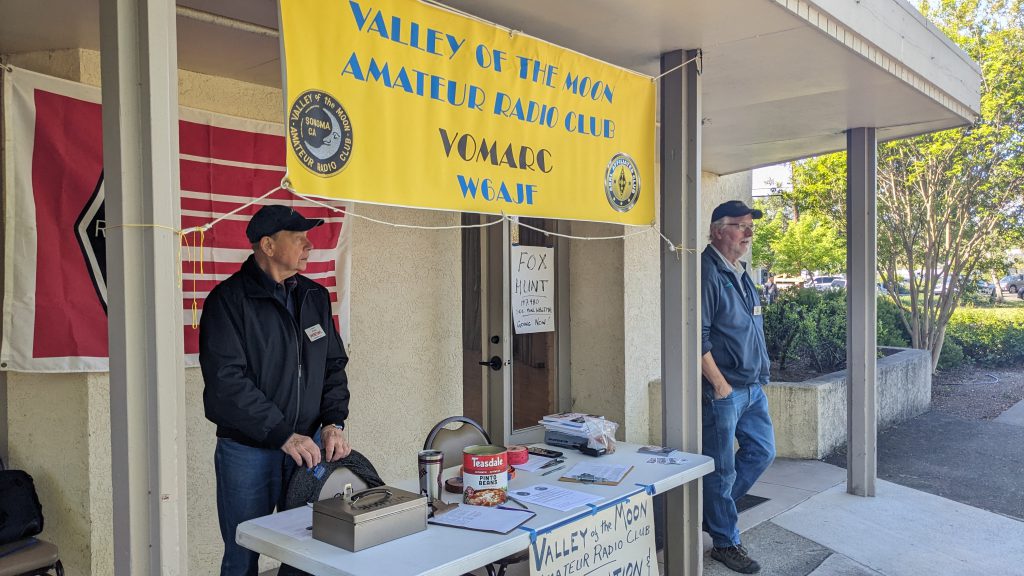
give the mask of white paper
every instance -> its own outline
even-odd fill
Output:
[[[645,445],[638,448],[637,452],[642,453],[658,455],[663,456],[667,456],[675,451],[673,448],[655,445]]]
[[[554,332],[554,248],[515,245],[511,251],[512,312],[515,334]]]
[[[600,482],[605,481],[615,483],[619,483],[631,467],[627,465],[608,465],[586,462],[580,462],[573,467],[570,471],[562,474],[562,477],[572,478],[576,479],[585,474],[597,479],[596,482]]]
[[[513,466],[518,470],[533,472],[539,471],[541,467],[553,460],[552,458],[530,454],[527,463]]]
[[[536,504],[562,511],[567,511],[600,501],[601,497],[580,491],[564,488],[550,484],[538,484],[528,487],[509,490],[509,495],[525,503]]]
[[[687,460],[685,458],[669,457],[651,457],[645,462],[655,464],[678,465],[686,464]]]
[[[504,507],[493,507],[475,506],[462,504],[453,509],[429,519],[428,523],[505,534],[532,518],[536,514],[529,510]]]

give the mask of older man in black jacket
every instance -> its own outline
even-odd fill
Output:
[[[308,219],[285,205],[267,205],[253,216],[245,231],[254,251],[237,272],[213,289],[204,304],[200,328],[200,360],[205,384],[204,401],[206,417],[217,425],[216,469],[218,513],[225,550],[221,567],[221,575],[257,575],[259,555],[234,543],[236,528],[241,522],[271,513],[283,500],[288,480],[297,466],[314,467],[321,462],[321,449],[313,439],[319,429],[326,459],[332,462],[348,455],[351,450],[343,428],[348,414],[349,394],[345,369],[348,359],[334,324],[328,290],[298,273],[305,269],[312,246],[306,232],[324,222],[320,219]]]

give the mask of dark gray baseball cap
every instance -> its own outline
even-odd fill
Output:
[[[298,212],[291,208],[283,205],[268,205],[261,208],[250,220],[246,229],[246,235],[250,243],[255,243],[265,236],[271,236],[282,230],[293,231],[307,231],[324,223],[324,219],[307,219]]]
[[[745,203],[739,200],[731,200],[721,204],[715,208],[712,214],[711,223],[726,217],[741,217],[750,214],[753,219],[759,219],[763,217],[763,212],[758,209],[748,207]]]

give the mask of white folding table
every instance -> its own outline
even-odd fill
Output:
[[[505,535],[428,524],[428,528],[424,531],[354,553],[313,539],[307,527],[312,524],[312,508],[302,507],[245,522],[238,527],[236,538],[240,545],[318,576],[347,576],[460,575],[526,549],[530,544],[530,532],[519,528]],[[680,465],[650,464],[645,462],[653,455],[637,452],[638,445],[620,442],[614,454],[602,456],[598,461],[602,464],[633,465],[632,469],[617,486],[573,483],[562,483],[566,487],[602,496],[599,505],[643,491],[659,494],[695,480],[713,471],[713,461],[706,456],[683,453],[686,462]],[[566,512],[530,504],[529,508],[537,514],[523,526],[538,532],[590,512],[586,506]],[[528,486],[541,482],[554,483],[577,462],[594,459],[573,450],[562,450],[567,460],[565,469],[546,476],[519,470],[509,489]],[[400,488],[418,491],[418,480],[394,484]],[[460,501],[461,495],[445,494],[446,501]]]

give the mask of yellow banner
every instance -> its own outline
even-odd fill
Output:
[[[655,85],[651,79],[556,46],[412,0],[362,0],[356,1],[280,0],[285,61],[289,175],[295,189],[304,194],[381,204],[474,212],[650,225],[654,219],[654,139]]]

